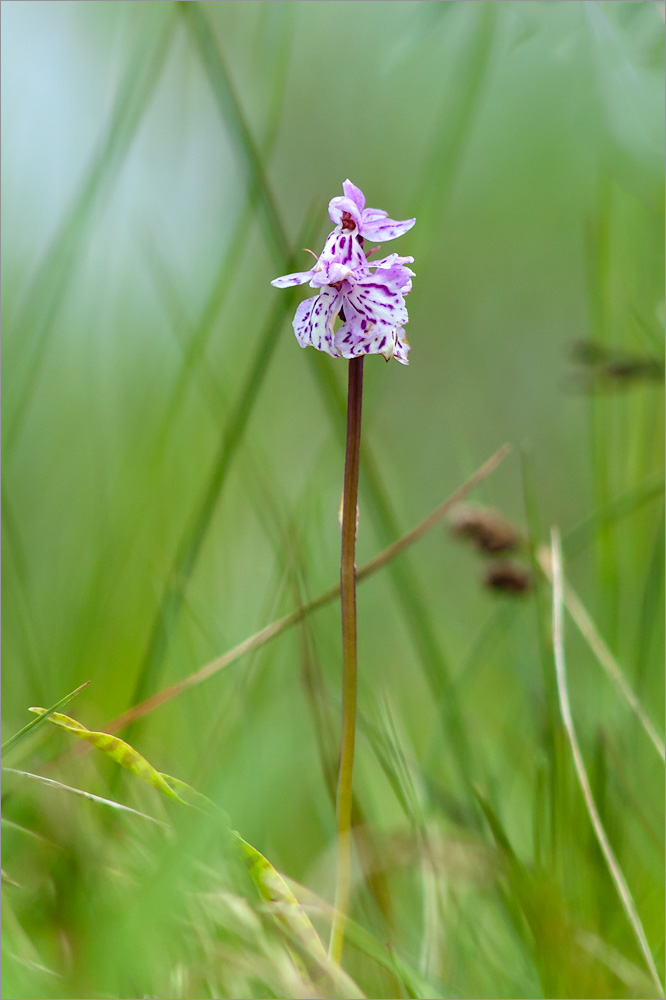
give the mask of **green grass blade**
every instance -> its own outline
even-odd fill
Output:
[[[76,720],[57,713],[48,716],[49,721],[79,739],[84,740],[118,764],[167,797],[184,805],[193,806],[219,818],[224,818],[224,814],[208,799],[180,780],[159,772],[140,754],[126,742],[107,733],[91,731]],[[326,953],[312,924],[282,877],[267,859],[234,831],[232,832],[251,876],[261,895],[266,901],[280,903],[285,909],[281,918],[317,961],[327,960]],[[44,718],[46,714],[46,709],[30,708]],[[120,805],[110,800],[100,800],[109,804]],[[59,786],[60,783],[45,779],[48,783]],[[12,771],[18,775],[25,772]]]
[[[198,320],[184,338],[184,358],[165,410],[164,424],[158,437],[156,452],[159,457],[170,433],[188,387],[197,372],[202,377],[205,372],[200,370],[206,354],[206,347],[215,323],[236,277],[256,212],[259,199],[259,189],[253,184],[230,237],[223,250],[216,271],[216,277]],[[279,19],[277,38],[273,38],[273,51],[275,62],[274,83],[263,139],[260,144],[259,154],[265,162],[269,160],[277,138],[288,73],[289,59],[292,40],[291,15]],[[161,296],[173,306],[173,282],[155,247],[151,255],[154,272]],[[223,77],[226,81],[226,70],[222,67]]]
[[[327,959],[326,952],[317,933],[285,880],[263,855],[239,835],[236,831],[232,831],[246,864],[251,877],[263,899],[270,903],[278,902],[283,906],[282,919],[295,936],[303,943],[309,952],[323,960]]]
[[[630,924],[656,990],[660,997],[664,997],[664,991],[646,935],[632,895],[616,856],[609,841],[597,808],[575,729],[568,691],[564,645],[563,620],[564,596],[564,582],[560,541],[557,531],[553,528],[551,544],[551,558],[553,582],[552,606],[553,610],[553,643],[556,675],[562,720],[570,747],[578,781],[595,835],[624,911]]]
[[[476,4],[474,11],[477,23],[469,25],[465,40],[457,56],[458,62],[452,77],[456,82],[455,87],[447,86],[444,108],[439,118],[442,124],[426,163],[422,178],[415,194],[415,214],[419,221],[419,228],[424,228],[429,236],[439,225],[452,191],[455,178],[459,173],[476,118],[489,73],[499,6],[492,3]]]
[[[224,122],[239,151],[250,180],[249,199],[257,198],[265,237],[278,259],[283,261],[289,254],[289,242],[266,176],[263,158],[253,137],[230,78],[226,65],[203,6],[199,3],[179,2],[178,9],[194,41]]]
[[[598,661],[621,696],[634,713],[663,763],[666,759],[666,752],[664,748],[664,742],[647,716],[637,696],[626,679],[625,674],[601,636],[594,622],[571,585],[563,577],[563,599],[564,605]],[[554,587],[554,571],[548,550],[544,548],[540,553],[539,561],[544,574]]]
[[[534,457],[529,446],[524,444],[520,451],[523,500],[528,529],[528,552],[534,586],[533,599],[543,694],[542,719],[540,729],[545,759],[549,762],[546,772],[542,773],[541,804],[547,808],[535,808],[535,828],[538,832],[539,844],[548,845],[548,854],[551,860],[555,858],[558,847],[556,816],[560,813],[558,798],[560,786],[559,774],[564,765],[561,742],[557,738],[559,719],[557,705],[557,691],[551,668],[551,648],[548,630],[549,595],[544,587],[538,561],[538,550],[541,534],[541,527],[539,514],[537,478]]]
[[[2,767],[2,771],[38,782],[48,787],[56,789],[85,798],[92,802],[106,806],[121,812],[138,816],[160,826],[168,825],[154,817],[121,803],[60,782],[42,775],[6,767]]]
[[[275,350],[284,321],[294,305],[294,295],[285,295],[278,299],[256,347],[254,356],[235,405],[224,428],[210,474],[197,510],[181,541],[153,622],[131,702],[141,701],[152,688],[166,653],[169,635],[177,620],[182,606],[184,589],[195,566],[228,472],[252,413]]]
[[[16,733],[11,736],[2,745],[0,752],[5,753],[25,736],[32,731],[44,721],[52,716],[59,708],[63,707],[76,697],[85,688],[92,682],[86,681],[81,685],[67,695],[62,698],[49,709],[41,710],[38,718],[32,720]]]
[[[629,490],[605,505],[596,508],[596,510],[562,535],[562,545],[569,559],[583,551],[592,542],[599,531],[632,514],[651,501],[664,496],[664,477],[662,473],[637,487]]]
[[[93,155],[85,177],[62,221],[58,231],[27,292],[23,311],[11,324],[24,333],[21,359],[12,363],[12,385],[16,386],[16,397],[6,401],[6,424],[3,451],[7,462],[34,394],[50,334],[63,302],[95,208],[104,192],[111,186],[129,150],[145,111],[159,81],[171,41],[176,21],[168,12],[155,42],[151,36],[147,46],[142,40],[131,60],[126,75],[117,96],[108,126]]]
[[[154,788],[173,800],[183,803],[183,801],[159,772],[129,744],[119,738],[104,732],[91,731],[77,721],[67,716],[54,712],[48,716],[48,721],[75,736],[89,743],[101,752]],[[47,710],[36,707],[29,709],[43,718],[47,716]]]
[[[295,302],[295,296],[280,296],[261,339],[238,403],[226,427],[210,477],[198,510],[181,543],[154,619],[138,675],[132,699],[134,703],[143,699],[151,688],[166,653],[169,635],[179,615],[182,604],[184,586],[194,568],[218,498],[231,462],[255,403],[274,350],[285,318]],[[257,202],[261,210],[262,220],[276,258],[284,263],[289,253],[289,245],[264,171],[263,162],[235,93],[221,53],[202,7],[198,4],[179,3],[178,9],[193,36],[224,121],[231,130],[233,138],[241,152],[251,178],[249,197],[251,203]],[[206,315],[202,320],[191,358],[198,357],[210,320]],[[167,419],[178,401],[170,403]],[[307,236],[305,227],[297,245]]]
[[[644,688],[651,645],[653,639],[655,628],[660,619],[661,610],[663,604],[664,568],[664,511],[662,507],[647,569],[640,609],[636,655],[635,684],[637,695],[641,694]]]

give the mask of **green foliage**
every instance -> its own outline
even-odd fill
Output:
[[[16,744],[26,736],[42,722],[54,715],[59,708],[63,707],[76,697],[90,682],[87,681],[65,696],[57,701],[50,709],[39,709],[39,718],[32,720],[6,740],[2,745],[2,754],[6,753]]]
[[[333,977],[333,985],[340,986],[341,973],[329,964],[324,948],[313,926],[285,881],[265,857],[233,830],[231,835],[263,900],[277,907],[277,918],[316,964]],[[33,712],[76,737],[89,743],[96,749],[156,790],[177,803],[202,809],[206,813],[220,818],[219,812],[212,802],[182,781],[159,772],[127,742],[106,733],[90,731],[78,721],[56,712],[32,707]],[[363,996],[346,976],[343,984],[350,997]],[[117,803],[112,803],[119,808],[124,809]]]
[[[663,104],[663,3],[515,2],[74,4],[3,3],[3,634],[5,750],[3,813],[3,997],[653,997],[657,993],[595,836],[558,711],[550,622],[550,583],[538,560],[553,524],[561,532],[565,578],[598,633],[596,648],[566,619],[565,646],[571,710],[596,812],[629,889],[658,973],[664,974],[662,762],[645,732],[662,734],[663,674]],[[337,579],[344,434],[344,364],[297,347],[290,326],[295,297],[270,288],[271,277],[301,267],[326,233],[326,205],[347,176],[398,217],[418,217],[408,245],[418,277],[410,302],[411,366],[367,363],[359,509],[359,567],[419,522],[507,440],[514,452],[475,492],[518,526],[527,541],[511,558],[533,576],[530,591],[518,598],[483,589],[487,558],[436,529],[359,585],[359,727],[354,792],[355,870],[342,970],[332,969],[323,946],[331,926],[340,694],[339,608],[324,602],[199,684],[156,704],[127,731],[107,725],[138,701],[180,681],[329,588]],[[628,700],[597,663],[599,650],[627,682]],[[59,711],[75,692],[82,725]],[[30,704],[53,707],[26,722]]]
[[[148,761],[126,742],[107,733],[91,731],[77,721],[59,713],[52,713],[49,717],[50,722],[80,739],[84,740],[114,761],[166,796],[178,802],[184,802],[174,790],[165,776],[156,771]],[[32,708],[29,710],[41,716],[47,715],[47,710],[40,708]]]

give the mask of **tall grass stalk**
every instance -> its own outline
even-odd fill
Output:
[[[657,753],[664,762],[666,758],[664,744],[625,677],[624,673],[602,638],[589,614],[576,593],[567,581],[563,578],[563,586],[562,598],[564,605],[601,665],[616,688],[636,716]],[[539,554],[539,565],[550,582],[554,584],[554,571],[549,551],[544,547]]]
[[[595,835],[620,898],[621,904],[630,923],[658,996],[663,997],[664,991],[640,917],[630,890],[602,823],[593,795],[574,725],[567,685],[563,627],[564,583],[559,532],[554,528],[551,533],[551,551],[553,586],[552,606],[553,622],[553,641],[556,675],[562,720],[571,750],[577,777]]]

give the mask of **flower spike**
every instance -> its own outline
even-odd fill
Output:
[[[392,239],[412,228],[415,220],[394,221],[388,218],[386,213],[375,209],[365,209],[365,198],[361,190],[348,180],[343,183],[344,196],[331,201],[328,213],[338,226],[327,238],[323,251],[310,270],[285,275],[270,282],[280,289],[307,283],[319,293],[299,304],[293,324],[297,340],[302,347],[311,346],[334,357],[354,358],[372,354],[381,354],[388,360],[394,357],[402,364],[408,364],[409,345],[403,329],[408,319],[404,296],[411,290],[414,273],[407,265],[413,263],[413,258],[394,253],[378,261],[369,261],[363,249],[363,239]],[[342,325],[335,328],[339,316]]]

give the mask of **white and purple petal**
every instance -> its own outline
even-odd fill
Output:
[[[335,347],[341,357],[348,359],[373,354],[382,354],[387,361],[394,357],[403,364],[408,364],[409,345],[404,338],[404,331],[400,326],[371,334],[369,337],[359,336],[350,323],[345,323],[337,331],[335,337]]]
[[[342,293],[336,289],[330,288],[323,288],[320,294],[304,301],[298,306],[293,323],[293,328],[299,344],[303,347],[312,346],[337,358],[338,353],[334,345],[334,334],[333,327],[342,304]]]
[[[402,289],[403,294],[407,294],[407,290],[411,290],[411,278],[416,275],[410,268],[405,266],[406,263],[413,263],[414,258],[409,256],[402,257],[394,253],[383,259],[371,263],[369,267],[374,267],[378,269],[376,273],[381,275],[382,279]]]
[[[334,285],[345,280],[350,280],[353,282],[356,280],[354,271],[350,268],[348,264],[333,262],[328,266],[328,284]]]
[[[361,337],[384,333],[398,325],[407,324],[408,316],[401,288],[410,277],[401,273],[402,269],[398,267],[389,271],[380,271],[375,274],[369,273],[359,278],[354,285],[345,289],[344,309],[347,321],[351,323],[355,335]]]
[[[270,284],[278,288],[285,288],[300,285],[310,281],[314,272],[310,271],[305,272],[296,272],[274,279]]]
[[[402,265],[413,263],[415,259],[411,256],[401,256],[394,252],[382,259],[369,262],[369,266],[372,267],[389,268],[397,264]]]
[[[409,342],[407,340],[404,329],[399,326],[396,330],[396,344],[394,354],[395,359],[402,364],[409,365],[408,356],[411,349]]]
[[[365,205],[365,197],[362,191],[348,179],[343,184],[343,188],[344,196],[354,202],[360,212],[363,212]]]
[[[367,222],[376,221],[387,218],[388,214],[386,211],[372,208],[363,209],[362,218]]]
[[[402,235],[413,227],[415,219],[399,221],[393,220],[373,209],[367,209],[363,213],[359,227],[359,231],[362,237],[377,242],[394,239]]]

